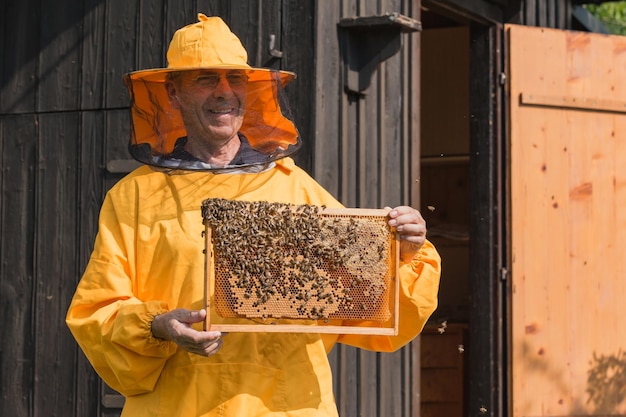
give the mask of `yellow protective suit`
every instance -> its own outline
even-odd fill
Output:
[[[225,336],[221,350],[209,358],[187,353],[172,342],[155,339],[150,332],[152,318],[157,314],[180,307],[191,309],[203,309],[204,282],[203,225],[200,209],[202,200],[215,197],[240,200],[322,205],[341,208],[341,204],[289,159],[278,160],[274,168],[259,174],[215,174],[204,172],[169,174],[143,166],[130,174],[110,190],[102,206],[98,233],[91,258],[74,296],[66,318],[68,326],[93,366],[106,383],[127,397],[123,417],[278,416],[337,416],[327,354],[336,342],[378,351],[394,351],[407,343],[419,333],[436,306],[440,271],[440,258],[433,246],[427,241],[412,263],[401,266],[401,301],[399,335],[395,337],[382,336],[263,333],[232,333]],[[213,312],[212,323],[220,319]]]

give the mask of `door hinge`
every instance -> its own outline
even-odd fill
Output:
[[[499,75],[499,82],[501,86],[503,86],[505,85],[507,80],[507,76],[506,73],[502,72]]]
[[[501,268],[500,271],[500,277],[501,281],[507,281],[509,275],[508,273],[508,269],[506,268]]]

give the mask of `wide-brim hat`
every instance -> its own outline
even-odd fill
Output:
[[[247,61],[247,53],[241,42],[221,18],[198,14],[198,21],[176,31],[170,43],[167,54],[167,67],[140,70],[128,73],[123,77],[131,98],[132,126],[130,152],[139,162],[154,164],[171,153],[177,140],[186,136],[186,131],[180,112],[171,106],[165,85],[171,73],[199,70],[240,70],[246,73],[247,79],[245,111],[240,132],[247,140],[252,148],[259,150],[275,159],[289,155],[299,147],[300,140],[296,127],[284,112],[285,108],[283,87],[297,77],[293,72],[263,68],[252,68]],[[147,145],[151,148],[149,154],[145,150]]]

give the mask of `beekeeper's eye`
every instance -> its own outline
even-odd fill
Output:
[[[224,74],[210,72],[206,72],[201,74],[192,80],[202,87],[207,88],[215,88],[219,84],[221,79],[225,78],[228,83],[231,87],[236,87],[246,85],[248,78],[246,74],[242,72],[231,72]]]
[[[235,73],[230,73],[226,75],[226,77],[228,81],[231,86],[241,86],[247,83],[248,79],[247,75],[241,72],[233,72]]]

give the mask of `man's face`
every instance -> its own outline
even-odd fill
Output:
[[[190,140],[200,140],[207,141],[214,145],[224,144],[237,135],[243,121],[247,82],[247,77],[244,71],[236,70],[198,70],[180,73],[175,80],[167,82],[166,87],[173,106],[180,110]]]

